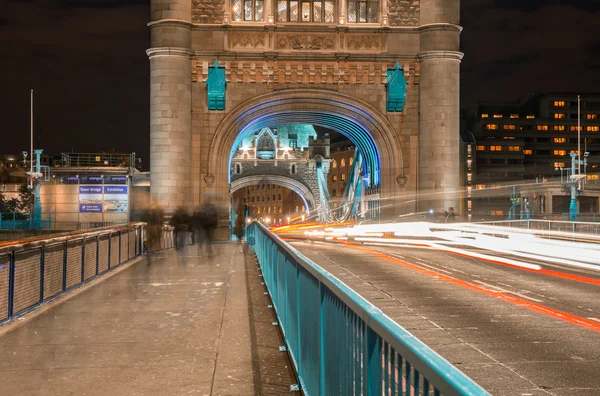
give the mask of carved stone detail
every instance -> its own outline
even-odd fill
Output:
[[[192,0],[192,23],[203,24],[218,24],[223,23],[224,9],[224,0]]]
[[[388,18],[390,26],[418,26],[420,22],[420,0],[388,0]]]
[[[265,48],[265,34],[262,32],[255,33],[249,32],[232,32],[230,41],[232,49],[242,49],[249,48],[247,49]]]
[[[377,50],[381,50],[381,39],[380,35],[348,35],[346,41],[347,39],[347,46],[348,50],[357,50],[362,51]]]
[[[402,174],[397,176],[396,180],[400,188],[404,188],[408,180],[408,178],[406,175]]]
[[[213,184],[215,180],[215,176],[211,174],[207,174],[204,178],[204,180],[206,184],[207,187],[212,187]]]
[[[331,35],[276,35],[275,50],[282,50],[311,51],[317,51],[321,50],[326,51],[334,50],[336,46],[336,37]]]
[[[234,83],[240,82],[247,83],[287,84],[386,84],[387,71],[394,68],[394,63],[378,62],[362,62],[358,63],[334,62],[329,61],[305,63],[282,61],[221,61],[221,66],[225,68],[227,83]],[[192,82],[206,82],[211,60],[193,60],[192,65]],[[419,62],[411,62],[402,64],[406,79],[411,84],[419,84]]]

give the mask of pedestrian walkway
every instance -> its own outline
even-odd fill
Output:
[[[56,305],[0,337],[0,395],[288,395],[295,380],[286,354],[278,350],[282,342],[267,298],[253,254],[244,254],[239,243],[216,244],[216,254],[210,259],[195,246],[188,246],[178,252],[171,250],[144,256],[128,267],[71,298]]]

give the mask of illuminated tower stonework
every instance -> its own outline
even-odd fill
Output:
[[[457,205],[459,178],[459,70],[462,55],[459,51],[459,0],[170,0],[152,0],[150,64],[151,72],[151,194],[170,210],[179,205],[193,206],[212,196],[226,202],[229,195],[232,147],[238,147],[237,138],[250,130],[298,123],[324,126],[346,134],[361,151],[373,151],[368,161],[368,181],[380,195],[382,211],[397,214]],[[405,106],[390,105],[389,72],[400,68],[407,82]]]

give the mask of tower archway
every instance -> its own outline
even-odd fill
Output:
[[[294,179],[277,175],[270,175],[258,176],[251,176],[243,177],[231,183],[231,194],[232,194],[241,189],[260,184],[272,184],[286,188],[296,193],[302,200],[307,210],[307,214],[309,214],[317,207],[317,201],[311,190],[306,186],[300,182]]]
[[[229,174],[232,152],[248,134],[265,127],[284,124],[312,124],[335,130],[347,136],[361,152],[365,158],[368,183],[379,188],[382,199],[388,200],[388,206],[393,206],[394,200],[398,192],[397,175],[404,174],[403,154],[396,131],[384,114],[370,105],[351,96],[332,91],[316,89],[289,89],[261,95],[240,104],[227,114],[219,125],[211,142],[208,174],[214,177],[214,191],[225,198],[230,191]]]

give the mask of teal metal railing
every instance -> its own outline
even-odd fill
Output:
[[[247,240],[255,251],[289,351],[298,374],[301,389],[307,395],[471,395],[483,396],[489,393],[395,322],[339,280],[305,257],[292,247],[259,223],[254,222],[247,228]]]
[[[41,219],[37,225],[36,225],[32,219],[26,218],[29,214],[13,212],[0,212],[0,230],[19,230],[42,229],[46,230],[51,229],[52,222],[51,217],[52,213],[46,212],[41,213]]]

